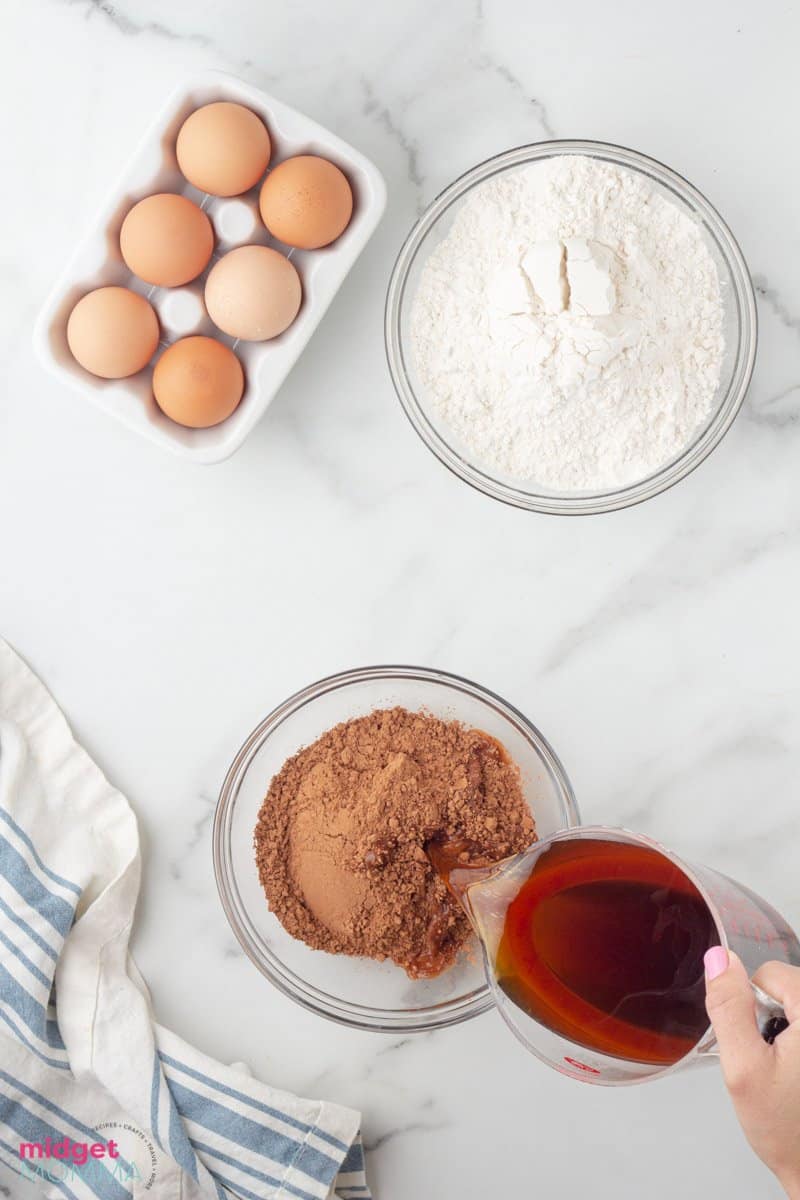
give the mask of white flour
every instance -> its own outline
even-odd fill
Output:
[[[411,319],[414,363],[437,412],[478,459],[502,474],[559,491],[611,489],[640,480],[678,455],[710,413],[724,358],[723,312],[718,273],[699,229],[678,207],[658,194],[637,174],[584,156],[562,156],[502,174],[482,184],[460,208],[446,239],[433,251],[422,271]]]

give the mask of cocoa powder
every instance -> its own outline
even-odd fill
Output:
[[[474,861],[493,862],[526,848],[535,838],[534,820],[522,793],[519,771],[500,744],[482,731],[400,707],[384,710],[336,726],[288,760],[273,779],[259,813],[254,840],[259,876],[272,911],[289,933],[317,949],[398,962],[412,978],[435,975],[451,965],[471,932],[465,915],[431,865],[424,848],[432,839],[464,840]]]

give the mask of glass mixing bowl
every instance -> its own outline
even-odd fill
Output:
[[[429,448],[453,473],[485,494],[515,506],[539,512],[564,515],[593,514],[628,507],[663,492],[695,469],[720,441],[737,415],[749,383],[756,355],[757,323],[754,290],[743,255],[726,224],[705,197],[675,171],[633,150],[594,141],[564,140],[543,142],[512,149],[482,163],[456,180],[431,203],[412,229],[400,251],[389,284],[385,315],[385,335],[388,363],[394,385],[408,419]],[[553,492],[536,485],[535,479],[522,481],[491,473],[457,438],[435,411],[416,372],[411,351],[410,315],[421,272],[431,252],[449,233],[455,214],[472,190],[494,175],[537,161],[564,154],[580,154],[606,161],[645,176],[650,185],[691,216],[702,230],[719,275],[724,307],[723,327],[726,345],[720,381],[711,415],[680,455],[650,476],[620,489],[598,492]]]
[[[425,711],[445,719],[457,719],[500,740],[521,770],[524,791],[541,837],[580,823],[578,809],[566,772],[546,740],[522,714],[493,693],[455,675],[417,667],[379,666],[349,671],[322,680],[293,695],[267,716],[247,738],[226,775],[217,805],[212,838],[215,875],[225,913],[243,949],[259,969],[283,993],[314,1012],[353,1027],[386,1031],[422,1031],[463,1021],[493,1007],[476,946],[438,979],[413,981],[396,965],[316,951],[287,934],[269,909],[258,878],[253,847],[253,835],[259,810],[270,782],[288,758],[336,724],[381,708],[396,706]]]

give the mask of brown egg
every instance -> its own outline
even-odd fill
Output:
[[[179,166],[186,178],[201,191],[224,197],[239,195],[255,186],[266,170],[272,152],[269,134],[262,120],[248,108],[232,102],[215,102],[199,108],[186,119],[178,135],[176,150]]]
[[[298,273],[290,261],[276,250],[261,245],[248,245],[233,249],[216,262],[205,281],[205,301],[208,314],[217,326],[231,337],[257,341],[270,339],[281,333],[291,324],[298,312],[302,297],[302,287]]]
[[[244,390],[244,376],[239,360],[229,348],[213,338],[202,336],[190,336],[173,343],[157,361],[153,375],[153,389],[156,402],[165,414],[177,423],[190,428],[208,428],[225,420],[238,406]]]
[[[350,184],[341,170],[326,159],[310,155],[303,155],[285,160],[272,170],[262,185],[259,203],[262,218],[268,230],[282,242],[298,248],[313,249],[328,245],[340,236],[349,223],[352,214],[353,200]]]
[[[213,229],[207,215],[187,197],[171,193],[162,193],[147,197],[136,204],[125,217],[120,234],[120,246],[123,259],[131,271],[146,282],[165,287],[180,286],[197,277],[206,267],[213,251],[214,241]]]
[[[125,287],[109,286],[89,292],[73,308],[67,324],[67,341],[71,352],[80,365],[95,376],[106,379],[120,379],[134,374],[143,368],[154,354],[159,340],[159,326],[155,311],[146,299]]]

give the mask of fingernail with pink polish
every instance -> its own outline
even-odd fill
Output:
[[[711,981],[715,979],[727,970],[729,963],[728,951],[722,946],[714,946],[707,951],[704,957],[704,964],[707,981]]]

